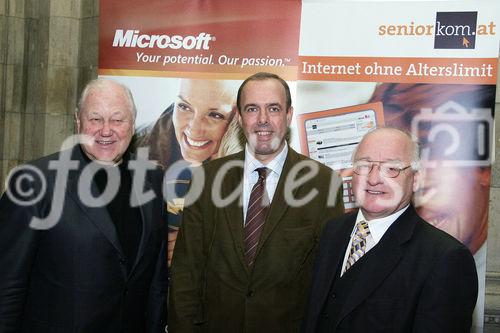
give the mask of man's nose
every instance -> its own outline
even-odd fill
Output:
[[[371,170],[367,177],[367,180],[370,185],[374,185],[378,184],[382,182],[382,178],[380,168],[380,164],[377,163],[373,164],[373,165]]]
[[[269,117],[267,110],[263,109],[260,109],[258,115],[258,123],[259,125],[263,125],[268,123]]]
[[[110,122],[105,120],[104,122],[103,120],[102,126],[100,130],[101,137],[102,136],[111,136],[113,131],[111,126]]]

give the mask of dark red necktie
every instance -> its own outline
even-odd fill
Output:
[[[259,175],[258,181],[256,183],[253,187],[251,192],[248,205],[244,231],[245,254],[245,258],[248,266],[252,266],[255,256],[260,236],[267,214],[269,206],[269,200],[266,189],[266,178],[269,170],[266,167],[256,169]]]

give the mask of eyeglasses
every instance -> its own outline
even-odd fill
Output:
[[[372,170],[374,165],[377,164],[379,171],[381,176],[385,178],[394,178],[398,177],[401,171],[405,170],[411,167],[411,164],[405,167],[401,167],[399,163],[394,162],[382,161],[374,161],[360,160],[353,163],[353,171],[358,175],[368,175]]]

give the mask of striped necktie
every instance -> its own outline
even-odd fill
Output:
[[[269,200],[266,189],[266,178],[268,174],[268,169],[264,167],[255,169],[259,175],[258,180],[251,190],[248,206],[244,230],[245,256],[248,267],[252,266],[255,256],[260,236],[267,214],[269,206]]]
[[[344,273],[358,260],[365,254],[366,248],[366,240],[370,232],[367,221],[360,221],[357,225],[357,229],[354,235],[352,242],[350,251],[349,256],[346,263]]]

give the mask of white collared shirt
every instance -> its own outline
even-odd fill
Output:
[[[258,180],[258,172],[254,170],[261,167],[267,167],[270,171],[266,179],[266,190],[269,198],[269,202],[271,203],[285,162],[288,151],[287,143],[278,155],[266,165],[263,164],[255,158],[247,144],[245,148],[244,174],[243,179],[243,223],[245,223],[248,203],[250,198],[250,194],[253,187]]]
[[[409,206],[409,203],[407,206],[397,212],[385,217],[368,221],[368,225],[370,232],[366,240],[366,248],[365,253],[371,250],[380,240],[388,229],[395,221]],[[345,253],[341,273],[341,277],[344,273],[346,264],[350,251],[352,242],[356,231],[358,222],[362,221],[366,221],[360,208],[358,211],[357,218],[350,236],[350,240]]]

